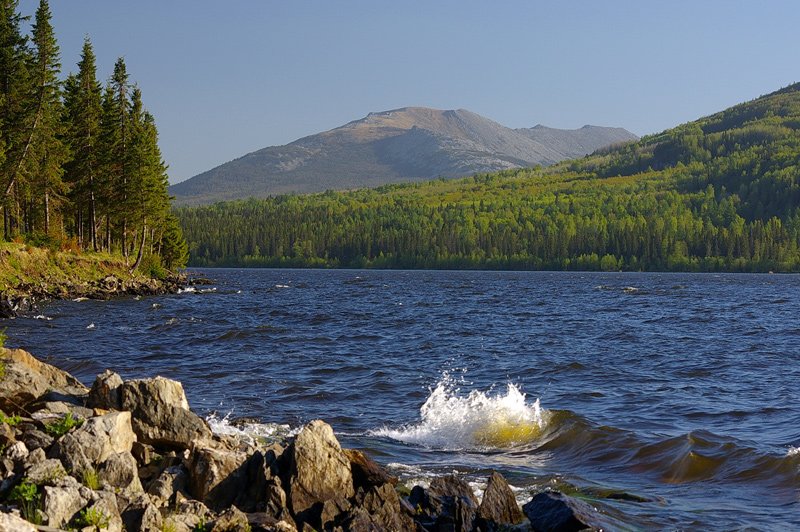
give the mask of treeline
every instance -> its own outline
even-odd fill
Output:
[[[800,271],[800,86],[796,86],[671,131],[550,169],[509,171],[452,181],[387,186],[376,189],[233,202],[176,210],[190,245],[190,264],[201,266],[273,266],[338,267],[722,271]]]
[[[98,81],[95,55],[89,37],[85,40],[77,71],[61,79],[60,53],[51,20],[51,12],[47,0],[40,1],[28,36],[23,33],[22,25],[29,19],[18,12],[18,0],[0,0],[0,185],[3,235],[6,240],[23,239],[32,244],[121,253],[135,270],[144,261],[151,270],[180,267],[186,263],[187,248],[177,221],[171,212],[166,167],[159,150],[157,129],[153,117],[144,107],[141,92],[131,81],[122,57],[114,65],[113,74],[104,86]]]

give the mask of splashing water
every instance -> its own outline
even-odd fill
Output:
[[[421,421],[398,429],[384,428],[372,432],[373,435],[388,437],[396,440],[444,450],[485,450],[516,447],[535,441],[541,435],[549,417],[549,412],[541,408],[538,399],[531,404],[526,401],[526,396],[513,384],[508,384],[504,394],[492,395],[488,392],[474,390],[463,397],[450,379],[446,376],[437,385],[420,409]]]
[[[223,435],[234,436],[246,442],[253,443],[262,442],[260,443],[279,441],[287,437],[295,435],[298,430],[292,430],[289,425],[280,424],[248,422],[244,423],[231,423],[231,413],[221,417],[213,413],[207,416],[206,420],[213,433]]]

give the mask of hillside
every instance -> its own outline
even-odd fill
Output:
[[[575,130],[560,130],[538,126],[528,129],[511,129],[467,110],[439,110],[417,107],[409,107],[370,115],[335,129],[303,138],[284,146],[267,147],[212,169],[170,188],[178,205],[210,203],[214,201],[266,196],[294,192],[305,193],[379,186],[390,183],[426,180],[438,177],[458,177],[476,173],[528,166],[545,165],[584,155],[611,144],[635,140],[635,136],[624,129],[588,126]]]
[[[457,180],[386,186],[377,189],[244,201],[176,211],[190,243],[192,265],[458,268],[753,271],[800,271],[800,83],[636,142],[543,169],[516,169]]]

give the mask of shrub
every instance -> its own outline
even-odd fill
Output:
[[[68,412],[63,418],[58,421],[45,425],[45,431],[50,435],[56,438],[58,438],[69,432],[72,428],[79,427],[84,421],[73,417],[72,413]]]
[[[18,415],[7,416],[4,412],[0,411],[0,423],[4,423],[11,426],[15,426],[21,421],[21,417]]]
[[[19,505],[22,517],[28,521],[35,524],[40,524],[40,518],[37,512],[40,496],[38,492],[38,487],[27,479],[23,479],[23,481],[12,489],[8,497],[9,500],[15,502]]]
[[[75,524],[80,527],[93,527],[97,530],[108,528],[110,523],[110,518],[107,514],[96,508],[84,508],[78,515],[75,520]]]
[[[100,482],[99,477],[97,471],[92,468],[87,468],[89,469],[84,470],[82,476],[83,484],[88,488],[94,491],[98,491],[100,488]]]

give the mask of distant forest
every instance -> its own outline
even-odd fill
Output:
[[[722,112],[631,143],[545,169],[523,169],[445,181],[387,186],[372,190],[282,196],[261,200],[248,200],[175,210],[190,245],[190,264],[198,266],[222,266],[597,270],[741,271],[800,271],[800,88],[798,84]]]
[[[132,83],[122,57],[114,65],[113,74],[103,87],[97,79],[95,56],[90,39],[86,38],[76,72],[61,80],[60,53],[51,21],[51,12],[47,0],[41,1],[32,22],[30,35],[25,35],[21,28],[30,19],[18,12],[18,0],[0,0],[0,187],[4,239],[66,249],[122,253],[135,269],[143,263],[152,270],[181,267],[186,262],[187,248],[177,221],[170,209],[166,169],[158,145],[158,133],[153,117],[144,107],[141,90]]]

